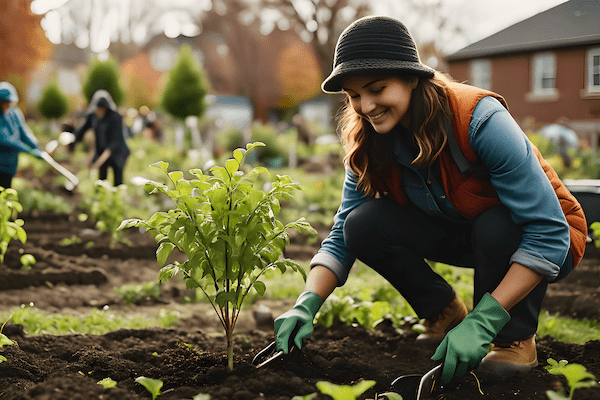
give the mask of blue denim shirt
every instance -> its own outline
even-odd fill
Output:
[[[490,180],[496,191],[501,202],[509,209],[513,221],[523,229],[523,237],[520,245],[511,258],[510,263],[519,263],[553,280],[557,277],[566,258],[570,244],[570,232],[558,199],[526,136],[506,109],[494,97],[486,97],[479,101],[473,113],[469,128],[469,137],[472,148],[490,174]],[[411,203],[433,216],[452,220],[457,222],[466,221],[451,205],[436,174],[429,172],[429,168],[419,169],[411,165],[416,150],[408,132],[389,132],[384,140],[393,140],[394,155],[398,165],[402,170],[405,192]],[[339,286],[344,285],[356,257],[345,247],[343,227],[346,216],[356,207],[371,198],[357,189],[358,177],[346,167],[341,204],[335,216],[332,230],[311,262],[310,266],[322,265],[330,269],[337,277]]]

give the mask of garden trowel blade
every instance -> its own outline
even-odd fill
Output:
[[[439,386],[443,365],[440,364],[422,376],[417,374],[405,375],[398,377],[390,384],[393,391],[401,395],[404,400],[420,400],[428,397],[433,392],[435,388]]]

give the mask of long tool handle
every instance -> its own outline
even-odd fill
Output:
[[[57,162],[46,152],[41,153],[43,159],[49,164],[56,170],[60,173],[67,178],[74,188],[79,185],[79,180],[76,176],[61,165]]]

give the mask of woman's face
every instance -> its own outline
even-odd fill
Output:
[[[106,115],[107,109],[103,107],[97,107],[96,109],[96,113],[98,117],[98,118],[102,118]]]
[[[7,101],[0,101],[0,111],[2,114],[6,114],[9,109],[11,105],[11,102]]]
[[[380,134],[389,133],[399,122],[408,127],[408,111],[413,90],[419,82],[417,78],[406,80],[396,76],[355,76],[346,78],[342,81],[341,85],[348,97],[351,106],[355,112],[369,120],[376,132]]]

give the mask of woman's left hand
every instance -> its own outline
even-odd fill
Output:
[[[449,332],[441,343],[432,357],[432,360],[443,360],[442,384],[447,384],[453,377],[459,377],[476,367],[487,353],[489,346],[502,328],[509,322],[510,316],[507,311],[487,292],[471,313],[458,325]]]

